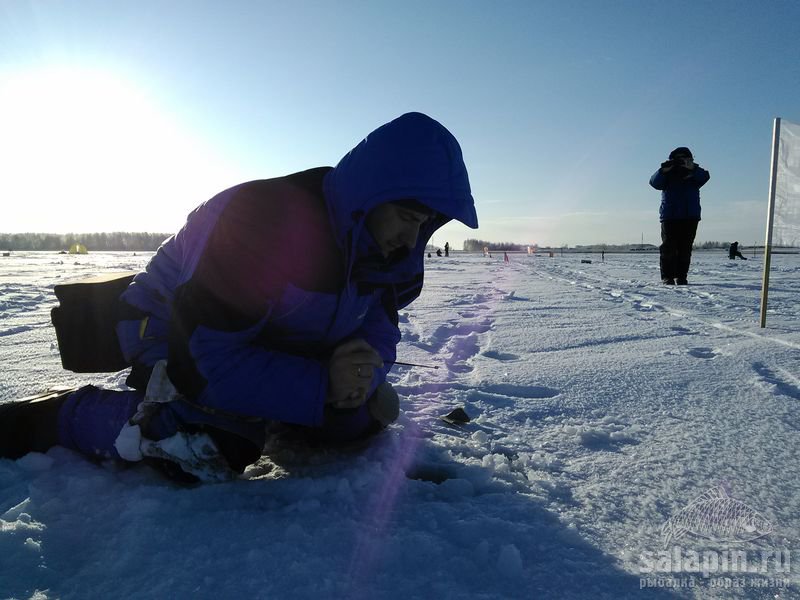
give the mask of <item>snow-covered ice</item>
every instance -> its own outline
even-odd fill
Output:
[[[180,488],[147,469],[89,462],[62,448],[12,461],[0,459],[0,598],[73,599],[142,598],[453,598],[800,597],[797,566],[786,568],[800,530],[800,255],[774,256],[767,329],[758,328],[761,260],[729,261],[723,252],[695,252],[689,287],[661,286],[656,255],[607,254],[605,262],[580,263],[581,256],[488,258],[461,254],[428,260],[424,294],[401,314],[399,360],[440,366],[438,370],[396,366],[389,378],[403,398],[400,421],[363,448],[313,453],[279,447],[240,481]],[[62,370],[48,312],[55,304],[52,286],[72,277],[143,268],[150,254],[104,253],[77,257],[44,253],[16,253],[0,259],[0,403],[31,394],[52,385],[91,383],[122,389],[125,374],[79,375]],[[719,487],[771,525],[772,533],[746,542],[722,542],[677,530],[679,557],[703,557],[705,565],[672,560],[662,544],[662,527],[704,493]],[[752,566],[765,570],[746,574],[721,561],[732,551],[744,551]],[[473,419],[462,430],[444,423],[440,417],[461,405]]]

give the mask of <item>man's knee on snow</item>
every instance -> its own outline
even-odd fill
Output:
[[[121,429],[113,445],[121,458],[130,462],[145,461],[170,468],[161,470],[171,477],[171,462],[182,471],[204,481],[224,481],[232,479],[260,456],[261,447],[251,441],[212,425],[187,422],[174,407],[179,407],[183,401],[166,374],[166,361],[159,361],[154,368],[147,386],[147,391],[136,412]]]
[[[339,409],[327,406],[325,410],[324,424],[320,427],[309,429],[308,433],[310,438],[317,441],[338,443],[354,441],[365,438],[379,432],[397,419],[399,412],[399,398],[393,387],[389,384],[384,382],[377,388],[366,402],[357,408],[349,409]]]
[[[399,396],[393,387],[386,382],[378,386],[372,396],[368,399],[367,404],[370,415],[384,427],[396,421],[399,415]]]

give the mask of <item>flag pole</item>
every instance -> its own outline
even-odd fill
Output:
[[[777,181],[777,168],[779,147],[781,118],[775,118],[774,123],[770,175],[767,224],[766,231],[766,237],[764,249],[764,262],[762,282],[762,289],[760,313],[760,327],[764,328],[766,324],[766,319],[768,295],[769,277],[771,261],[771,251],[774,215],[774,209]]]

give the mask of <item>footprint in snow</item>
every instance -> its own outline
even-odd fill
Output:
[[[779,368],[775,369],[768,367],[762,363],[758,362],[752,364],[753,368],[763,381],[773,386],[776,392],[779,394],[787,396],[796,400],[800,400],[800,380],[791,374],[786,372]]]
[[[491,328],[493,324],[492,319],[484,319],[480,322],[450,323],[443,324],[435,330],[432,336],[433,340],[443,341],[454,338],[466,336],[476,333],[480,334],[488,332]]]
[[[456,373],[467,373],[472,371],[473,367],[465,362],[479,353],[480,347],[474,334],[470,334],[466,336],[453,338],[448,345],[448,349],[452,351],[451,356],[446,359],[445,363],[450,371]]]
[[[788,427],[796,431],[800,432],[800,417],[799,417],[793,413],[786,413],[781,419],[784,424]]]
[[[23,333],[29,331],[34,328],[26,324],[21,326],[13,327],[9,329],[5,330],[0,330],[0,337],[11,336],[19,333]]]
[[[696,347],[688,350],[688,354],[697,358],[704,359],[712,359],[719,356],[719,352],[718,352],[711,348],[703,347]]]
[[[559,395],[561,391],[544,386],[507,384],[490,384],[480,387],[481,391],[502,395],[530,399],[552,398]]]
[[[672,326],[674,327],[669,328],[677,334],[682,335],[680,334],[687,335],[697,333],[687,328],[679,326]]]
[[[492,350],[489,350],[482,353],[485,357],[501,361],[511,361],[519,359],[519,356],[511,353],[505,353]]]

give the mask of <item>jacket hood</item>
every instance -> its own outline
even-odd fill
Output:
[[[412,198],[439,214],[419,231],[416,248],[381,265],[359,270],[359,279],[388,283],[421,278],[424,272],[424,251],[435,230],[453,218],[474,229],[479,226],[466,168],[460,147],[454,136],[441,124],[424,114],[413,112],[405,114],[373,131],[339,161],[336,167],[327,173],[324,180],[324,192],[329,214],[338,242],[346,256],[348,280],[352,273],[359,249],[364,247],[364,216],[381,203]]]
[[[324,188],[330,214],[341,244],[346,238],[347,232],[353,229],[371,209],[382,203],[402,199],[414,199],[441,214],[445,218],[437,220],[437,228],[453,218],[472,228],[478,228],[478,223],[467,172],[457,140],[444,126],[424,114],[412,112],[405,114],[373,131],[342,159],[325,177]],[[423,250],[434,228],[425,240],[421,240]]]

